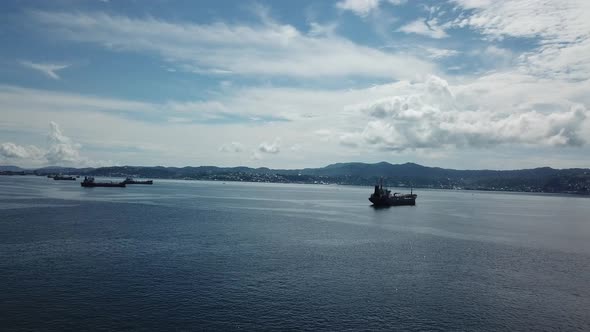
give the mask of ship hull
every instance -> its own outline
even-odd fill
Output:
[[[374,207],[380,207],[401,206],[412,206],[416,205],[415,198],[406,198],[402,199],[392,198],[387,198],[379,199],[369,198]]]
[[[81,186],[84,187],[124,187],[126,186],[125,183],[81,183]]]
[[[140,184],[151,185],[153,184],[153,180],[148,180],[146,181],[124,181],[125,184]]]

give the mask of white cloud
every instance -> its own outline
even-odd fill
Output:
[[[171,101],[164,104],[157,105],[153,105],[154,107],[162,109],[167,114],[173,113],[182,115],[187,121],[191,119],[206,120],[211,120],[223,118],[225,116],[231,115],[231,110],[227,108],[224,104],[218,101],[197,101],[179,102]]]
[[[491,65],[494,70],[498,71],[505,68],[509,68],[514,65],[517,60],[516,56],[511,50],[503,48],[498,47],[494,45],[491,45],[480,51],[476,51],[476,54],[479,55],[480,59],[483,64]]]
[[[158,54],[164,59],[186,70],[215,75],[277,75],[300,78],[323,78],[353,76],[392,78],[409,78],[437,71],[433,64],[403,53],[390,53],[356,44],[344,38],[333,35],[309,35],[301,32],[293,26],[275,22],[266,17],[260,25],[252,25],[215,23],[206,25],[198,24],[166,22],[152,18],[139,19],[100,13],[87,14],[75,13],[33,12],[32,17],[46,30],[54,33],[54,37],[89,43],[95,43],[116,51],[150,52]]]
[[[71,162],[86,155],[92,160],[113,158],[141,164],[233,164],[246,162],[253,149],[256,160],[273,155],[268,160],[254,163],[259,166],[287,167],[304,166],[356,159],[361,148],[365,160],[419,157],[434,149],[440,155],[454,155],[461,166],[470,167],[478,162],[472,156],[486,156],[487,160],[519,149],[526,160],[546,160],[550,165],[587,166],[588,147],[572,148],[588,141],[590,130],[587,111],[590,104],[589,15],[587,2],[455,0],[456,8],[424,7],[428,14],[406,32],[425,35],[436,39],[411,38],[411,48],[390,40],[391,20],[384,25],[391,48],[380,50],[363,46],[337,35],[336,25],[313,23],[303,30],[275,21],[266,13],[262,13],[260,23],[222,23],[200,24],[165,21],[158,18],[87,12],[33,12],[34,26],[43,29],[43,37],[103,47],[114,52],[134,52],[160,56],[163,62],[156,67],[205,73],[233,83],[221,83],[222,92],[207,91],[200,100],[151,103],[24,88],[0,86],[0,141],[2,154],[16,160],[40,155],[25,144],[31,142],[41,147],[48,120],[59,122],[76,141],[84,144],[85,150],[71,140],[56,139],[51,159]],[[476,74],[459,71],[463,76],[447,77],[450,87],[442,81],[422,82],[423,77],[438,70],[428,59],[438,60],[452,56],[456,58],[440,61],[466,70],[481,62]],[[392,77],[395,83],[376,85],[370,88],[340,89],[322,89],[323,79],[356,86],[368,81],[351,76],[361,76],[380,83]],[[377,19],[386,1],[362,2],[357,12],[371,17],[365,23],[384,22]],[[460,27],[481,33],[481,39],[473,44],[477,53],[452,38],[470,37],[469,32],[453,34],[451,29]],[[314,78],[305,82],[308,88],[286,87],[294,79]],[[283,153],[297,146],[303,147],[296,153]],[[47,163],[46,149],[42,149],[40,159]],[[525,39],[517,48],[503,48]],[[267,139],[281,136],[280,145]],[[458,18],[450,23],[442,20],[454,15]],[[254,81],[244,80],[239,75],[256,77]],[[264,81],[264,86],[241,85]],[[146,147],[136,152],[129,147]],[[268,121],[269,117],[289,121]],[[452,45],[461,45],[460,54]],[[61,72],[49,68],[56,76]],[[264,119],[247,123],[247,119]],[[569,152],[570,159],[561,158]]]
[[[513,54],[510,50],[502,48],[493,45],[489,45],[484,51],[485,56],[504,58],[512,58]]]
[[[43,149],[33,145],[25,146],[18,145],[10,142],[0,144],[0,156],[10,160],[20,160],[29,165],[34,165],[38,166],[42,165],[61,166],[97,166],[104,165],[106,162],[96,162],[80,155],[80,151],[81,145],[74,142],[68,137],[64,135],[57,123],[51,121],[49,133],[47,137],[48,149]]]
[[[519,70],[537,76],[573,80],[585,80],[590,79],[590,58],[586,55],[590,53],[590,2],[585,0],[551,1],[532,0],[510,1],[475,1],[457,0],[457,4],[474,11],[469,15],[464,16],[454,22],[455,26],[468,27],[480,32],[485,38],[501,40],[506,37],[531,39],[537,46],[523,53],[520,57]]]
[[[336,3],[336,7],[342,10],[346,10],[351,11],[357,15],[361,16],[365,16],[369,14],[373,10],[378,9],[381,0],[343,0]]]
[[[79,152],[81,145],[75,143],[68,137],[63,134],[57,123],[50,121],[50,130],[48,137],[49,148],[45,154],[45,157],[50,165],[75,165],[88,164],[88,160],[81,157]]]
[[[66,68],[69,67],[69,64],[62,64],[40,63],[36,63],[28,61],[20,61],[21,65],[28,67],[28,68],[36,70],[44,74],[50,78],[57,80],[61,78],[57,73],[57,72]]]
[[[558,109],[543,112],[532,109],[520,111],[508,109],[464,109],[446,82],[438,77],[432,77],[423,84],[416,84],[417,93],[386,98],[358,106],[358,109],[369,116],[369,121],[363,130],[345,134],[340,138],[343,145],[364,144],[382,150],[402,151],[408,149],[459,147],[491,147],[505,144],[535,146],[580,146],[586,143],[589,135],[582,130],[589,120],[590,113],[583,105],[573,105],[568,109]]]
[[[341,145],[352,148],[356,148],[360,146],[359,145],[363,143],[362,141],[362,137],[357,133],[344,133],[339,136],[339,140]]]
[[[379,7],[383,0],[342,0],[338,2],[337,1],[336,6],[338,9],[350,11],[359,16],[365,17],[372,12],[376,11]],[[407,0],[386,0],[386,2],[392,5],[400,5],[406,3]]]
[[[407,24],[397,30],[406,33],[411,33],[425,36],[436,39],[446,38],[448,35],[443,27],[439,26],[437,19],[432,19],[428,20],[423,18],[421,18]]]
[[[244,145],[238,142],[230,142],[232,143],[227,143],[222,145],[219,149],[220,152],[234,153],[238,153],[243,151],[244,149]]]
[[[334,36],[337,25],[336,23],[328,24],[322,24],[315,22],[310,22],[309,25],[310,25],[308,33],[308,35],[313,37],[330,36]]]
[[[1,156],[7,159],[36,159],[43,155],[42,154],[41,150],[34,146],[23,146],[19,145],[9,142],[5,143],[0,143],[0,156]]]
[[[464,8],[469,9],[480,8],[484,8],[490,6],[496,0],[451,0],[454,2],[458,4]]]
[[[460,54],[460,52],[456,50],[450,49],[441,48],[429,47],[424,47],[423,50],[427,55],[429,57],[435,59],[440,59],[455,56]]]
[[[15,111],[34,110],[44,111],[51,110],[64,110],[79,111],[92,110],[136,112],[141,111],[150,111],[155,109],[150,104],[139,102],[104,97],[86,96],[70,93],[66,93],[35,89],[31,89],[13,86],[0,85],[0,105],[6,110]]]
[[[280,151],[280,139],[275,139],[275,141],[271,143],[265,142],[263,142],[259,145],[258,150],[260,152],[270,154],[278,154]]]
[[[325,137],[330,136],[332,135],[332,131],[329,129],[322,128],[314,131],[314,134],[320,137]]]
[[[587,162],[584,153],[586,147],[572,149],[554,148],[571,146],[589,140],[590,127],[583,108],[577,110],[575,104],[590,105],[590,83],[543,79],[513,72],[496,72],[482,77],[454,80],[451,88],[438,84],[402,81],[360,89],[311,89],[276,87],[233,87],[207,100],[152,104],[39,90],[6,87],[0,88],[0,103],[4,97],[14,112],[3,112],[0,118],[0,141],[22,144],[35,138],[37,130],[44,130],[50,119],[68,128],[68,134],[85,146],[77,152],[90,160],[112,159],[143,165],[200,165],[204,164],[265,166],[286,168],[318,166],[337,161],[358,160],[358,149],[349,149],[355,145],[363,150],[363,160],[376,161],[391,158],[398,160],[429,161],[428,153],[419,154],[427,148],[418,146],[435,146],[438,153],[450,153],[461,167],[473,167],[481,161],[468,159],[478,151],[490,159],[506,150],[509,145],[537,151],[537,156],[547,154],[546,164],[582,168]],[[216,112],[247,117],[254,115],[262,117],[275,116],[291,120],[256,124],[246,123],[198,124],[192,120],[203,111],[205,117],[214,119]],[[396,116],[381,102],[397,98],[411,106],[412,111],[426,113],[421,120],[409,121],[407,113]],[[183,122],[173,123],[142,121],[139,113],[146,112],[152,120],[154,113],[185,118]],[[510,139],[509,126],[520,126],[525,122],[533,123],[540,130]],[[218,142],[240,142],[245,147],[242,153],[222,153]],[[281,137],[278,154],[268,154],[258,150],[262,142],[266,142],[266,150],[271,151],[275,142],[267,140],[271,137]],[[489,131],[478,135],[469,133],[462,125],[473,123]],[[416,139],[401,130],[403,120],[408,122],[408,130],[414,130]],[[281,153],[298,144],[305,148],[295,153]],[[435,162],[442,166],[450,166],[449,158]],[[145,147],[140,151],[129,151],[129,147]],[[254,148],[253,160],[245,151]],[[506,127],[493,127],[503,119]],[[14,133],[23,129],[22,140]],[[516,160],[505,165],[523,165]],[[125,112],[136,112],[132,117],[126,117]],[[487,127],[499,132],[495,137]],[[441,145],[432,144],[435,136]],[[358,110],[367,110],[374,105],[372,112]]]
[[[64,112],[111,112],[119,114],[140,113],[150,114],[152,118],[159,117],[164,121],[175,123],[186,123],[202,121],[211,121],[230,118],[235,115],[239,115],[245,118],[255,118],[265,116],[264,110],[253,108],[244,109],[235,104],[230,108],[220,101],[213,100],[207,101],[188,101],[180,102],[172,101],[161,103],[149,103],[118,99],[34,89],[0,85],[0,103],[5,110],[24,112],[46,112],[50,110],[58,110]]]

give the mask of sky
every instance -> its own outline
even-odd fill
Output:
[[[261,1],[85,0],[5,1],[0,2],[0,164],[33,168],[53,165],[83,167],[126,165],[198,166],[202,165],[289,168],[319,167],[338,162],[413,162],[429,166],[462,169],[510,169],[548,166],[558,168],[590,167],[590,1],[481,0],[413,1],[409,0]]]

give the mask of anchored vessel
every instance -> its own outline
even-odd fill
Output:
[[[382,181],[379,185],[375,185],[373,195],[372,193],[368,200],[372,202],[374,207],[387,207],[391,206],[412,205],[416,205],[415,201],[418,195],[414,194],[412,188],[410,194],[391,193],[391,191],[383,188]]]
[[[153,184],[153,180],[148,180],[142,181],[134,180],[133,178],[129,177],[128,177],[121,183],[130,184],[149,184],[149,185]]]
[[[81,184],[82,187],[124,187],[127,185],[123,182],[119,183],[107,182],[95,182],[94,177],[85,177]]]
[[[76,178],[72,176],[64,176],[60,175],[56,175],[52,178],[55,180],[74,180],[75,182]]]

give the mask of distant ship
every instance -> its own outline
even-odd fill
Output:
[[[374,193],[368,199],[372,202],[374,207],[386,207],[393,206],[412,205],[412,206],[416,204],[415,201],[418,195],[414,194],[412,188],[410,194],[391,193],[391,191],[383,188],[383,184],[382,182],[379,184],[374,186]]]
[[[84,179],[81,183],[81,186],[84,187],[126,187],[126,184],[123,182],[118,183],[108,182],[95,182],[94,177],[86,177],[86,175]]]
[[[60,175],[56,175],[52,177],[54,178],[52,179],[57,180],[74,180],[75,182],[76,178],[72,176],[64,176]]]
[[[153,180],[148,180],[142,181],[134,180],[133,178],[129,177],[128,177],[121,183],[130,184],[146,184],[151,185],[153,184]]]

